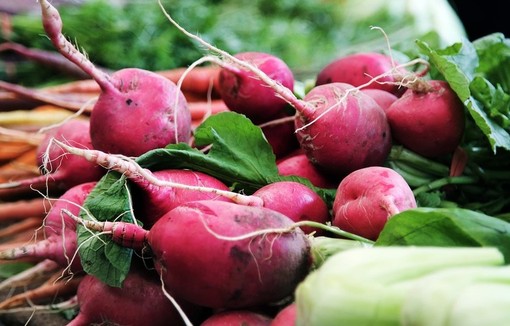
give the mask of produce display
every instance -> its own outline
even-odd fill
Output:
[[[44,46],[29,46],[11,41],[0,44],[0,53],[10,53],[66,73],[64,82],[59,74],[46,85],[21,82],[26,65],[18,76],[6,70],[0,83],[0,325],[142,325],[341,325],[501,325],[508,321],[510,304],[510,94],[509,78],[510,42],[500,32],[469,41],[447,2],[437,1],[419,5],[424,13],[434,5],[451,29],[437,28],[410,19],[410,6],[392,11],[385,1],[374,1],[370,10],[360,13],[355,1],[343,1],[342,26],[348,50],[328,47],[322,55],[307,42],[297,47],[294,55],[260,41],[245,48],[228,45],[229,36],[213,35],[205,23],[194,25],[175,5],[156,0],[154,16],[172,32],[164,35],[183,42],[177,66],[163,68],[140,61],[116,65],[96,59],[66,31],[66,10],[46,0],[39,0],[37,10]],[[400,31],[394,25],[366,27],[379,37],[375,43],[351,32],[377,17],[383,25],[390,13],[396,21],[398,12],[417,33],[398,38]],[[329,17],[318,9],[330,8],[328,0],[313,8],[307,0],[293,9],[308,5],[311,22]],[[314,56],[300,58],[305,45]],[[12,23],[29,26],[22,18]],[[99,0],[91,6],[107,6]]]

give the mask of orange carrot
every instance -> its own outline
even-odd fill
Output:
[[[48,199],[40,197],[37,197],[32,199],[22,199],[22,200],[0,203],[0,221],[13,220],[26,218],[31,217],[44,217],[51,206],[51,203],[55,201],[54,199]]]
[[[1,238],[14,235],[27,230],[32,230],[32,231],[41,226],[42,222],[42,217],[30,217],[22,220],[18,222],[11,224],[8,226],[1,229],[0,230],[0,238]]]

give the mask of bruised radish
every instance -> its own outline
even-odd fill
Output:
[[[399,81],[398,77],[405,72],[403,68],[395,69],[396,65],[390,56],[381,53],[373,52],[360,52],[341,57],[334,60],[324,67],[318,74],[316,78],[316,86],[336,82],[346,83],[355,86],[359,86],[366,85],[364,89],[381,89],[396,95],[401,94],[404,89],[399,86]],[[376,82],[371,82],[373,78],[378,76],[382,76]]]
[[[314,165],[310,161],[304,153],[300,153],[280,160],[277,164],[278,171],[280,175],[286,176],[290,176],[292,175],[302,177],[308,179],[314,186],[324,188],[336,188],[338,184],[334,182]]]
[[[316,86],[301,100],[288,88],[282,85],[256,66],[246,61],[241,60],[226,52],[211,45],[196,35],[190,33],[183,28],[168,14],[160,3],[161,8],[169,21],[187,36],[199,42],[208,49],[223,57],[225,62],[231,63],[254,74],[266,87],[271,89],[280,97],[292,105],[297,112],[295,123],[297,130],[298,141],[310,160],[324,171],[336,178],[340,178],[357,169],[368,166],[381,165],[385,162],[391,148],[391,138],[390,129],[383,109],[370,97],[351,85],[344,83],[332,83]]]
[[[246,115],[250,119],[256,124],[268,121],[284,111],[288,104],[286,101],[276,95],[274,91],[263,82],[251,71],[239,68],[234,65],[223,64],[218,77],[218,86],[221,97],[230,110]],[[279,83],[284,87],[293,90],[294,84],[294,77],[292,71],[283,60],[271,54],[260,52],[243,52],[235,55],[236,58],[248,62],[267,74],[271,78]]]
[[[362,89],[361,91],[373,98],[379,105],[385,112],[389,106],[399,98],[395,95],[394,94],[384,90],[372,88],[365,88],[367,89]]]
[[[465,112],[464,105],[446,81],[436,80],[429,80],[407,89],[405,93],[385,111],[392,131],[393,139],[405,147],[423,156],[432,158],[453,153],[461,141],[465,127]]]
[[[74,186],[87,182],[98,181],[104,174],[104,169],[97,165],[89,162],[85,159],[74,155],[67,155],[62,148],[52,145],[53,141],[58,140],[78,148],[88,149],[92,148],[91,141],[89,133],[90,127],[88,120],[69,120],[57,128],[53,129],[46,134],[43,140],[38,146],[36,153],[36,158],[37,164],[41,169],[41,175],[33,178],[15,181],[3,184],[0,184],[0,188],[20,188],[35,189],[41,191],[47,190],[52,191],[65,191]]]
[[[184,95],[176,85],[168,79],[151,71],[135,68],[128,68],[120,70],[110,75],[97,68],[62,35],[62,22],[58,11],[45,0],[41,0],[42,16],[44,29],[57,50],[69,60],[74,63],[95,80],[100,87],[101,92],[95,104],[90,117],[90,131],[93,147],[107,152],[123,154],[129,156],[138,156],[150,150],[163,147],[171,143],[188,142],[191,136],[191,115]]]
[[[77,294],[79,309],[78,315],[66,325],[69,326],[84,326],[107,323],[114,325],[149,325],[153,326],[180,325],[185,325],[183,318],[170,299],[165,296],[158,276],[153,270],[145,270],[135,265],[128,274],[121,287],[110,287],[92,275],[86,275],[79,284]],[[199,323],[203,318],[205,309],[188,303],[182,300],[176,300],[188,320]]]
[[[149,248],[153,258],[155,268],[169,292],[180,298],[194,304],[207,307],[229,309],[251,307],[281,300],[292,294],[296,286],[308,273],[311,267],[310,240],[301,229],[296,228],[292,220],[286,216],[268,208],[239,205],[234,203],[219,201],[206,200],[190,202],[180,205],[163,216],[148,231],[135,224],[116,222],[97,223],[92,221],[81,221],[87,228],[111,234],[113,240],[123,246],[135,249]]]
[[[315,192],[307,186],[298,182],[288,181],[279,181],[264,186],[258,189],[253,195],[262,198],[265,207],[276,211],[282,213],[296,222],[303,221],[312,221],[323,224],[330,222],[331,218],[326,202]],[[323,230],[307,226],[301,226],[301,228],[307,235],[313,232],[317,235],[323,234]]]
[[[405,210],[417,207],[415,198],[411,189],[402,176],[392,169],[384,167],[367,167],[353,172],[346,176],[340,183],[337,189],[333,205],[333,220],[332,224],[345,231],[353,233],[372,240],[376,240],[388,219],[394,215]]]
[[[228,310],[218,312],[207,318],[200,326],[268,326],[271,324],[272,318],[267,315],[253,311],[247,310]]]
[[[62,267],[69,267],[71,272],[76,272],[82,270],[80,259],[76,254],[77,250],[76,222],[66,214],[63,214],[63,210],[69,211],[73,214],[78,215],[86,199],[96,184],[96,182],[88,182],[72,187],[54,201],[44,220],[43,226],[44,239],[38,240],[34,243],[0,252],[0,259],[13,260],[25,257],[39,258],[45,260],[52,260]]]

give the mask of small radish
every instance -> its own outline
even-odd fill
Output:
[[[311,264],[310,241],[301,229],[294,227],[293,221],[285,215],[263,207],[246,206],[228,202],[206,200],[190,202],[180,205],[163,216],[149,230],[145,230],[138,225],[120,222],[106,222],[80,221],[86,228],[111,234],[112,240],[123,246],[135,249],[149,248],[153,258],[155,267],[168,291],[177,297],[197,305],[213,308],[240,308],[251,307],[281,300],[292,294],[296,286],[308,274]]]
[[[229,65],[223,64],[218,77],[218,89],[221,97],[230,110],[244,114],[256,124],[268,121],[282,113],[288,105],[286,101],[276,95],[273,89],[270,88],[252,72],[248,70],[238,68],[233,65]],[[271,78],[290,90],[293,90],[294,84],[294,77],[292,71],[283,60],[271,54],[259,52],[243,52],[235,55],[236,58],[248,62],[267,74]]]
[[[316,78],[316,85],[320,85],[337,82],[347,83],[356,86],[366,85],[365,89],[381,89],[396,95],[401,93],[405,90],[399,86],[399,76],[403,75],[406,71],[401,68],[396,69],[396,64],[390,56],[381,53],[373,52],[360,52],[341,57],[334,60],[325,66],[318,74]],[[385,75],[376,82],[369,83],[373,78],[381,75]]]
[[[163,147],[171,143],[188,142],[191,136],[191,116],[184,95],[176,85],[168,79],[153,72],[135,68],[128,68],[120,70],[110,75],[95,67],[89,59],[77,50],[62,34],[62,22],[58,11],[45,0],[41,0],[42,18],[45,31],[57,50],[69,60],[74,63],[95,80],[102,90],[95,104],[90,117],[90,131],[93,147],[108,152],[117,153],[129,156],[138,156],[152,149]]]
[[[271,146],[277,160],[300,148],[294,130],[294,117],[283,113],[280,118],[268,121],[262,124],[258,125],[261,129],[268,142]]]
[[[207,318],[200,326],[270,326],[272,319],[270,316],[264,314],[249,310],[227,310],[218,312]]]
[[[52,140],[59,140],[79,148],[89,149],[92,148],[89,132],[90,126],[88,120],[69,120],[60,126],[47,132],[43,140],[37,147],[36,156],[37,165],[41,167],[42,174],[37,177],[0,184],[0,188],[20,188],[35,189],[41,191],[47,190],[52,191],[65,191],[74,186],[87,182],[97,181],[104,175],[104,171],[101,167],[89,162],[83,158],[71,155],[65,155],[65,151],[60,148],[51,145]]]
[[[339,185],[332,181],[326,174],[321,171],[302,153],[297,153],[299,154],[289,156],[280,160],[277,164],[278,171],[280,175],[287,176],[293,175],[305,178],[309,180],[314,186],[322,188],[335,188]]]
[[[213,46],[197,36],[187,31],[174,21],[159,2],[161,8],[170,22],[183,33],[224,58],[225,62],[231,63],[254,74],[263,83],[291,105],[297,111],[295,123],[297,130],[298,141],[310,160],[324,171],[336,178],[340,178],[357,169],[368,166],[377,165],[383,165],[391,148],[391,138],[390,129],[384,111],[372,98],[361,92],[354,86],[344,83],[332,83],[316,86],[301,100],[289,89],[270,77],[263,71],[251,63],[241,60],[226,52]]]
[[[146,227],[150,227],[163,215],[167,212],[183,203],[198,200],[217,200],[232,201],[228,198],[211,192],[203,192],[192,189],[170,187],[154,185],[140,175],[128,176],[135,184],[135,190],[133,195],[136,199],[137,206],[135,209]],[[226,191],[230,189],[221,181],[211,176],[204,173],[190,170],[170,169],[156,171],[152,174],[159,180],[179,184],[185,186],[211,188]]]
[[[424,81],[411,85],[401,97],[386,109],[386,113],[391,129],[394,140],[410,150],[426,157],[433,158],[453,153],[461,141],[465,127],[465,112],[464,105],[446,81],[437,80]]]
[[[271,322],[270,326],[294,326],[296,325],[297,307],[296,303],[292,302],[277,313],[273,319],[272,324]]]
[[[88,182],[73,187],[68,190],[53,202],[52,206],[44,220],[43,227],[44,238],[39,240],[34,243],[0,252],[0,259],[11,260],[27,257],[37,258],[54,261],[61,267],[69,267],[71,272],[76,272],[82,270],[80,259],[76,254],[77,250],[76,222],[65,214],[63,214],[63,209],[77,215],[78,215],[86,199],[96,184],[96,182]]]
[[[326,202],[320,196],[309,187],[297,182],[289,181],[279,181],[263,186],[253,193],[253,195],[262,198],[265,207],[281,213],[287,216],[296,222],[303,221],[313,221],[318,223],[325,224],[331,221],[331,217]],[[319,229],[308,226],[302,226],[301,228],[307,235],[313,232],[317,235],[321,235],[324,230]]]
[[[363,92],[373,98],[381,107],[385,112],[389,106],[399,98],[395,95],[394,94],[384,90],[372,88],[367,88],[360,90]]]
[[[376,240],[388,219],[400,212],[409,209],[417,207],[415,198],[411,189],[402,176],[390,168],[382,167],[367,167],[353,172],[346,176],[340,183],[337,189],[333,205],[333,219],[332,224],[345,231],[353,233],[372,240]]]
[[[154,271],[135,266],[131,269],[123,283],[122,287],[110,287],[92,275],[86,275],[79,284],[77,291],[77,297],[79,309],[78,315],[66,325],[69,326],[84,326],[108,323],[114,325],[149,325],[153,326],[180,325],[189,325],[191,321],[198,323],[204,319],[205,309],[180,300],[175,300],[178,304],[181,313],[163,291],[158,276]],[[188,320],[187,324],[184,320],[181,311]]]

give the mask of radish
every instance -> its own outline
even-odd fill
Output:
[[[224,311],[221,311],[214,314],[201,323],[200,326],[263,326],[267,326],[271,325],[272,318],[269,316],[264,314],[249,310],[228,310]]]
[[[333,83],[321,85],[313,88],[302,100],[297,98],[290,89],[269,77],[266,73],[251,63],[239,59],[213,46],[197,36],[188,32],[174,21],[159,2],[161,8],[170,22],[183,33],[224,58],[224,60],[251,72],[269,88],[295,108],[297,112],[295,122],[298,141],[310,160],[324,171],[336,178],[340,178],[357,169],[368,166],[384,164],[391,148],[391,138],[390,129],[384,112],[374,100],[354,86],[344,83]]]
[[[205,313],[205,309],[180,300],[175,300],[178,304],[178,308],[167,298],[157,275],[154,271],[135,266],[128,274],[121,288],[108,286],[92,275],[86,275],[79,284],[77,292],[79,311],[78,315],[66,325],[71,326],[85,326],[105,323],[119,325],[149,325],[153,326],[162,325],[186,325],[181,314],[182,312],[189,321],[198,322],[203,320]]]
[[[78,66],[98,83],[102,90],[95,104],[90,117],[90,133],[93,147],[107,152],[118,153],[130,156],[138,156],[152,149],[163,147],[171,143],[188,142],[191,136],[191,116],[184,96],[176,84],[156,73],[136,68],[128,68],[120,70],[110,75],[97,68],[62,35],[62,22],[58,11],[45,0],[41,0],[42,18],[45,31],[57,50],[69,60]]]
[[[356,86],[366,85],[364,89],[380,89],[396,95],[402,93],[405,89],[400,87],[399,81],[399,77],[407,72],[402,68],[397,67],[391,56],[375,52],[358,52],[335,59],[324,67],[318,74],[316,78],[316,85],[320,85],[337,82],[347,83]],[[384,75],[376,82],[370,83],[373,77]]]
[[[363,92],[373,98],[379,105],[385,112],[389,106],[399,98],[394,94],[384,90],[372,88],[366,88],[361,90]]]
[[[37,177],[0,184],[0,188],[20,188],[54,191],[65,191],[74,186],[87,182],[98,181],[104,174],[104,170],[99,166],[92,164],[83,158],[71,155],[63,155],[66,153],[60,148],[51,146],[52,140],[59,140],[67,143],[79,148],[92,148],[89,132],[90,126],[88,120],[69,120],[60,126],[47,132],[42,142],[38,145],[36,155],[37,165],[41,167],[42,174]]]
[[[238,68],[232,65],[223,64],[218,77],[218,90],[223,100],[229,109],[236,112],[244,114],[256,124],[270,120],[279,114],[283,113],[288,104],[285,100],[275,95],[274,91],[258,78],[252,71]],[[271,78],[290,90],[293,90],[294,84],[294,77],[292,71],[283,60],[271,54],[260,52],[242,52],[234,56],[257,67]]]
[[[387,108],[386,113],[391,128],[393,139],[405,147],[425,157],[433,158],[453,153],[461,141],[465,127],[465,112],[464,105],[446,81],[436,80],[425,81],[421,79],[421,82],[411,85],[401,97]]]
[[[388,219],[400,212],[409,209],[417,207],[415,198],[411,189],[402,176],[392,169],[385,167],[367,167],[353,172],[346,176],[340,183],[337,190],[333,204],[333,219],[332,224],[345,231],[353,233],[369,239],[376,240]]]
[[[185,187],[169,187],[154,185],[140,175],[135,175],[129,178],[136,184],[133,196],[136,198],[137,207],[135,208],[146,227],[150,227],[163,215],[167,212],[183,203],[196,200],[215,200],[232,201],[228,198],[211,192],[199,191],[191,187],[201,187],[221,190],[228,192],[229,188],[219,180],[204,173],[190,170],[170,169],[154,171],[153,176],[159,180],[183,185]],[[190,188],[186,189],[187,184]]]
[[[277,166],[279,174],[284,176],[288,176],[292,175],[305,178],[309,180],[314,186],[324,188],[335,188],[339,185],[334,182],[314,165],[312,163],[303,152],[283,159],[278,162]]]
[[[299,149],[299,144],[296,136],[294,132],[294,117],[283,113],[280,118],[277,118],[258,125],[261,129],[267,141],[271,146],[277,160],[287,155],[293,151]]]
[[[76,222],[61,212],[64,210],[68,211],[76,215],[78,215],[86,199],[96,184],[96,182],[88,182],[73,187],[68,190],[53,202],[52,206],[45,218],[43,225],[44,239],[38,240],[32,244],[3,251],[0,251],[0,259],[13,260],[25,257],[40,258],[53,261],[62,267],[68,267],[71,272],[76,272],[82,270],[80,259],[76,256],[77,250]]]
[[[296,222],[301,221],[313,221],[324,224],[330,222],[331,218],[326,202],[314,191],[310,188],[301,183],[290,181],[279,181],[263,186],[253,193],[253,195],[262,198],[265,207],[276,211],[282,213]],[[323,234],[324,230],[307,226],[302,226],[301,228],[307,235],[313,232],[317,235]]]
[[[277,313],[273,319],[273,320],[270,325],[271,326],[295,326],[296,324],[297,308],[296,302],[292,302]]]
[[[135,249],[149,248],[153,258],[155,269],[159,273],[166,288],[177,297],[197,305],[213,308],[239,308],[255,306],[278,301],[292,294],[295,287],[307,274],[311,266],[310,241],[301,229],[294,227],[292,220],[285,215],[264,207],[245,206],[221,201],[204,200],[186,203],[175,208],[163,216],[148,231],[134,224],[119,222],[105,222],[101,223],[79,220],[86,228],[110,234],[113,240],[123,246]]]

